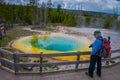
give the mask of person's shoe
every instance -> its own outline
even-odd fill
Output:
[[[90,73],[86,72],[85,72],[86,75],[92,78],[94,77],[88,74]]]
[[[97,76],[100,77],[101,77],[101,74],[100,74],[96,72]]]

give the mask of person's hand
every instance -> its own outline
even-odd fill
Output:
[[[89,47],[90,49],[92,47],[92,43]]]

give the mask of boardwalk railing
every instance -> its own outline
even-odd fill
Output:
[[[36,54],[32,54],[28,53],[30,54],[25,54],[21,53],[21,54],[10,52],[6,50],[0,48],[0,60],[1,64],[0,67],[7,70],[8,71],[10,71],[16,74],[29,73],[37,73],[41,74],[45,72],[43,72],[43,67],[51,66],[66,65],[71,65],[71,64],[75,65],[75,66],[74,70],[78,70],[79,68],[78,69],[79,64],[84,64],[89,62],[89,60],[80,60],[80,56],[83,55],[88,55],[91,53],[89,52],[78,52],[64,53],[48,54],[42,54],[44,53]],[[43,60],[46,58],[58,57],[62,57],[64,56],[68,56],[66,57],[71,56],[76,56],[76,60],[74,61],[66,61],[50,62],[44,62]],[[19,71],[20,67],[39,67],[39,72],[23,72]],[[35,58],[39,58],[40,60],[40,62],[22,62],[22,63],[17,60],[20,58],[28,58],[30,57]],[[101,61],[105,62],[103,61],[108,61],[116,59],[119,59],[120,57],[120,55],[118,55],[118,56],[110,58],[104,59]],[[110,52],[113,53],[120,52],[120,49],[116,50]]]

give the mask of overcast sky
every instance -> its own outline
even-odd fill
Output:
[[[55,4],[53,5],[62,4],[62,7],[68,9],[81,9],[81,7],[78,5],[82,5],[82,11],[83,10],[91,11],[104,12],[113,13],[118,12],[120,15],[120,0],[53,0],[51,1]],[[7,2],[19,4],[19,3],[23,3],[24,4],[29,2],[29,0],[6,0]],[[48,0],[39,0],[39,3],[45,2]]]

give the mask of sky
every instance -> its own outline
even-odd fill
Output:
[[[52,0],[53,6],[53,7],[57,7],[58,4],[61,4],[62,6],[62,8],[66,9],[70,9],[75,10],[73,9],[77,10],[80,9],[88,11],[94,11],[101,12],[112,13],[116,13],[120,14],[120,0]],[[18,4],[24,4],[29,3],[29,0],[6,0],[7,4],[9,1],[9,3]],[[40,5],[42,2],[47,2],[47,0],[39,0],[40,1],[38,1]]]

